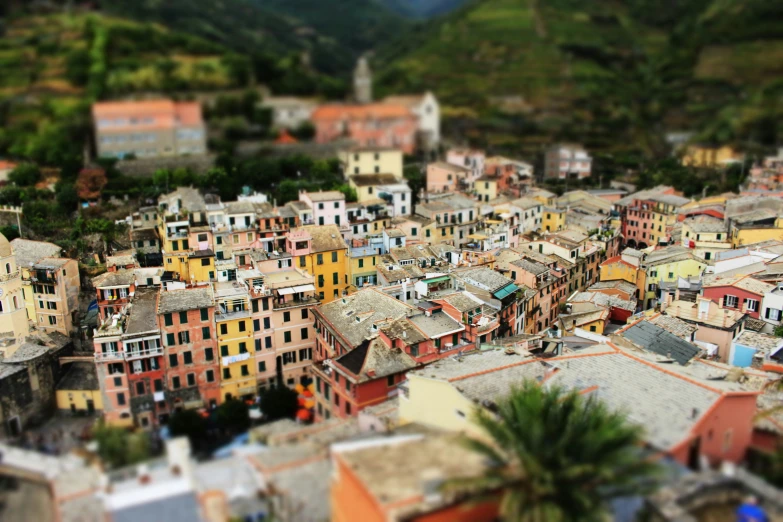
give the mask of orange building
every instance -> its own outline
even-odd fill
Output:
[[[483,473],[487,465],[483,457],[469,449],[453,435],[408,435],[344,444],[333,450],[334,472],[330,496],[333,522],[384,522],[404,520],[410,522],[477,522],[497,520],[500,497],[489,492],[471,492],[482,496],[460,494],[455,488],[446,490],[442,487],[446,482],[477,477]]]
[[[316,130],[316,143],[326,143],[342,138],[353,140],[360,147],[391,147],[400,149],[407,154],[413,153],[416,148],[417,118],[407,106],[400,105],[376,103],[361,105],[345,105],[331,104],[321,106],[314,111],[311,118]]]

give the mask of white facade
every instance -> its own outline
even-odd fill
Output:
[[[376,192],[379,196],[384,193],[392,195],[391,202],[387,202],[387,208],[392,217],[398,217],[410,215],[412,210],[411,197],[411,190],[406,183],[400,183],[389,185],[381,185],[377,187]]]
[[[471,172],[467,181],[472,187],[476,180],[484,174],[486,156],[484,151],[465,149],[450,149],[446,155],[446,162],[455,165],[469,169]]]
[[[310,121],[311,116],[317,105],[314,100],[304,98],[288,97],[268,97],[261,102],[261,106],[272,110],[272,122],[274,127],[289,129],[296,129],[305,123]]]
[[[429,146],[437,146],[440,142],[441,137],[440,126],[440,109],[439,104],[436,98],[431,92],[427,92],[421,99],[420,103],[412,107],[412,111],[418,118],[418,129]]]
[[[773,328],[779,326],[783,321],[783,283],[778,283],[778,286],[773,290],[765,294],[762,301],[762,306],[760,314],[760,318],[770,324]]]
[[[592,165],[592,159],[586,151],[582,148],[577,146],[559,145],[548,150],[546,156],[545,177],[550,178],[565,179],[571,177],[575,177],[579,179],[590,177]]]

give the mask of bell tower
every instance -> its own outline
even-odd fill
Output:
[[[358,61],[354,73],[354,95],[355,101],[361,104],[371,103],[373,101],[372,92],[372,75],[367,58],[363,55]]]
[[[6,357],[10,356],[23,342],[30,332],[21,281],[21,272],[16,263],[16,259],[9,241],[0,233],[0,352]]]

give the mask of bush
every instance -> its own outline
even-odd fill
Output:
[[[216,413],[218,424],[225,429],[232,433],[236,434],[244,432],[248,430],[250,426],[250,419],[247,405],[242,400],[227,400],[217,408]]]
[[[283,418],[294,418],[299,408],[298,399],[298,394],[294,391],[284,386],[279,386],[266,391],[261,397],[261,409],[267,420],[275,420]]]
[[[93,435],[98,444],[98,453],[106,466],[112,468],[117,468],[140,462],[150,457],[149,441],[145,432],[132,433],[124,429],[110,426],[101,420],[94,430]]]
[[[40,179],[40,170],[37,165],[30,163],[23,163],[16,167],[9,175],[9,180],[20,187],[34,186]]]
[[[205,438],[207,430],[207,422],[196,410],[183,410],[174,413],[170,418],[168,424],[170,432],[172,436],[184,436],[188,437],[192,448],[199,448],[202,444]]]

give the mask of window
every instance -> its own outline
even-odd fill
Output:
[[[340,398],[338,394],[336,392],[334,396],[334,401],[335,405],[339,407],[340,403]]]
[[[259,319],[254,319],[253,322],[253,331],[256,332],[261,330],[260,321]]]
[[[387,377],[387,386],[392,387],[390,386],[394,386],[394,375],[391,375]]]
[[[206,381],[209,382],[214,382],[214,371],[210,369],[211,370],[207,370],[205,374],[206,376]]]
[[[116,377],[113,379],[114,385],[115,386],[121,386],[122,384],[122,378],[120,377]]]
[[[164,314],[164,322],[165,326],[172,326],[173,324],[173,318],[171,313],[168,313]]]
[[[163,391],[163,383],[162,379],[156,379],[153,384],[155,392],[159,392]]]
[[[289,311],[285,311],[283,315],[283,321],[287,323],[288,322],[290,322],[290,313]]]
[[[347,402],[346,401],[345,407],[345,411],[347,415],[351,415],[351,404]]]
[[[304,319],[308,319],[309,316],[308,311],[306,308],[302,308],[304,309],[301,309],[301,318]]]
[[[226,357],[229,355],[228,346],[226,345],[222,345],[220,346],[221,356]]]
[[[210,266],[211,263],[210,258],[202,258],[201,261],[201,266]]]
[[[306,266],[306,256],[302,255],[303,256],[299,256],[299,264],[301,268],[307,267]]]
[[[738,297],[736,296],[730,295],[726,295],[724,298],[724,305],[725,307],[736,308],[738,304]]]
[[[220,331],[221,335],[227,335],[228,331],[227,325],[226,323],[222,323],[220,326]]]
[[[254,344],[254,348],[256,352],[259,352],[261,349],[261,339],[255,339]]]
[[[239,331],[239,332],[243,332],[247,330],[246,329],[245,321],[241,321],[238,323]]]
[[[224,368],[223,371],[223,379],[228,380],[226,379],[231,379],[231,375],[230,368]]]
[[[244,342],[240,342],[238,346],[239,346],[239,352],[240,354],[247,353],[246,343]]]
[[[268,330],[271,329],[271,320],[269,317],[265,317],[264,319],[263,317],[264,330]]]
[[[212,361],[214,358],[213,348],[205,348],[205,360],[208,361]]]
[[[272,348],[272,338],[273,337],[269,336],[265,338],[265,348],[270,349]]]
[[[338,258],[338,254],[336,251],[331,253],[332,263],[337,262]]]
[[[339,275],[336,271],[334,274],[333,272],[333,284],[339,284]]]
[[[184,364],[192,364],[193,362],[192,356],[192,352],[188,351],[187,352],[183,352],[183,356]]]
[[[249,372],[248,365],[242,365],[241,368],[241,375],[244,376],[248,376],[249,374]]]
[[[286,331],[285,333],[284,331],[284,342],[286,343],[290,343],[292,339],[291,333],[290,331]]]
[[[167,333],[166,336],[166,344],[167,346],[171,346],[175,345],[175,337],[174,333]]]
[[[364,266],[364,261],[363,259],[359,259],[358,262],[358,268],[363,268]]]
[[[172,388],[175,389],[179,389],[181,385],[179,376],[174,376],[172,379]]]
[[[200,317],[201,321],[207,321],[209,318],[208,309],[204,308],[200,310]]]
[[[779,321],[780,320],[782,315],[783,315],[783,311],[778,309],[770,308],[766,308],[765,313],[765,318],[768,319],[775,321]]]
[[[169,357],[169,366],[172,367],[176,367],[178,366],[178,362],[177,355],[175,354],[170,354]]]
[[[746,299],[747,310],[751,312],[757,312],[758,310],[759,302],[758,300],[750,299]]]
[[[301,339],[304,340],[308,339],[308,328],[301,328]]]
[[[211,331],[210,327],[202,327],[202,339],[207,340],[211,339]]]
[[[596,331],[596,327],[595,325],[591,325],[590,327],[590,331],[592,332],[596,332],[597,330]]]
[[[184,345],[184,344],[188,344],[190,342],[189,335],[189,331],[183,331],[178,333],[179,340],[179,344]]]
[[[190,373],[188,374],[187,375],[187,385],[191,387],[196,385],[195,373]]]
[[[126,403],[125,394],[123,393],[118,393],[117,396],[117,404],[120,406],[124,406]]]
[[[319,265],[323,265],[323,254],[317,254],[317,264]]]
[[[55,316],[49,316],[48,319],[49,324],[52,325],[56,325],[57,321]],[[17,297],[15,296],[14,295],[14,300],[16,306],[16,301]]]

